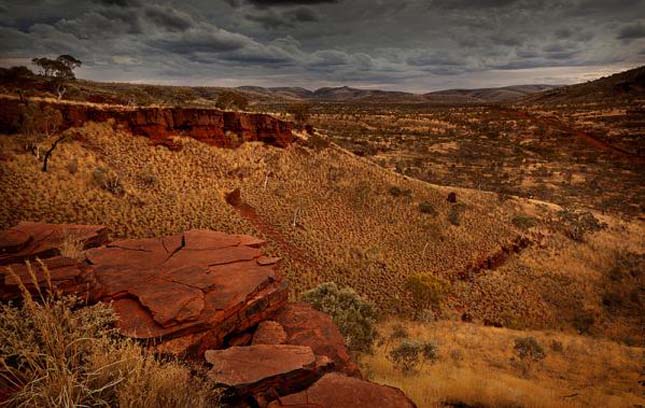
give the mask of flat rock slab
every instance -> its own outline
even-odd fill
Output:
[[[119,318],[117,326],[124,335],[138,339],[161,340],[163,351],[178,354],[190,352],[203,353],[206,349],[220,347],[226,335],[242,332],[259,323],[286,303],[287,291],[275,271],[276,260],[265,257],[258,248],[264,241],[245,235],[233,235],[207,230],[192,230],[179,234],[158,238],[120,240],[86,252],[87,259],[93,271],[94,284],[93,289],[94,300],[110,301]]]
[[[7,230],[0,232],[0,265],[7,265],[17,263],[22,263],[26,260],[33,260],[38,257],[42,259],[61,255],[61,248],[66,240],[74,241],[84,248],[88,248],[104,244],[108,240],[107,228],[103,226],[93,226],[69,224],[51,224],[31,222],[22,222]]]
[[[280,324],[286,333],[285,344],[309,346],[316,355],[326,356],[334,362],[336,370],[341,371],[348,375],[361,377],[360,371],[352,359],[345,345],[344,338],[330,316],[315,309],[310,305],[302,303],[289,303],[270,318]]]
[[[282,345],[252,345],[244,347],[232,347],[222,350],[210,350],[205,352],[205,358],[213,367],[208,375],[214,383],[234,390],[236,396],[261,394],[269,390],[280,394],[284,394],[304,388],[312,383],[331,368],[329,359],[315,356],[311,348],[304,346]]]
[[[314,367],[316,359],[311,348],[303,346],[279,345],[255,345],[244,347],[233,347],[222,350],[210,350],[205,353],[205,359],[214,366],[208,375],[218,384],[234,387],[248,386],[276,376],[286,375],[297,370],[310,369]]]
[[[370,407],[389,408],[413,408],[417,406],[400,390],[393,387],[372,383],[337,373],[330,373],[325,375],[309,388],[301,392],[285,396],[269,404],[269,408],[290,407],[342,408]]]

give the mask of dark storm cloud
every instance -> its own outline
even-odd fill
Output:
[[[185,31],[193,25],[193,21],[191,17],[172,8],[156,6],[147,6],[144,12],[146,17],[151,21],[158,25],[163,27],[171,31]]]
[[[433,7],[451,9],[477,9],[496,8],[508,6],[518,2],[521,0],[431,0],[429,4]]]
[[[261,24],[265,29],[270,30],[283,27],[295,27],[297,24],[315,22],[321,18],[316,11],[308,7],[301,6],[299,7],[277,11],[271,8],[261,9],[254,9],[250,10],[244,15],[247,20]]]
[[[645,38],[645,24],[639,23],[634,24],[626,25],[619,31],[618,38],[625,40],[631,40],[641,38]]]
[[[71,53],[84,61],[80,76],[97,79],[209,84],[232,84],[253,83],[268,85],[337,85],[350,80],[349,85],[398,88],[421,91],[463,81],[463,85],[487,85],[542,81],[573,82],[584,68],[601,72],[644,63],[645,29],[640,17],[645,16],[645,0],[312,0],[169,0],[153,1],[131,0],[95,0],[84,2],[73,0],[0,0],[0,50],[4,61],[29,61],[32,56]]]
[[[94,0],[94,2],[101,4],[110,6],[125,7],[129,7],[141,5],[139,0]]]
[[[261,6],[274,6],[297,5],[311,5],[327,3],[336,3],[340,0],[247,0],[251,3]]]

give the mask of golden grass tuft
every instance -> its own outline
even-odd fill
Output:
[[[110,306],[102,303],[91,306],[84,305],[77,297],[59,297],[50,291],[38,291],[33,297],[22,284],[23,299],[20,305],[7,304],[0,306],[0,386],[7,398],[6,405],[10,407],[70,407],[74,406],[165,407],[200,407],[213,406],[215,396],[210,390],[207,383],[199,378],[191,376],[189,368],[175,361],[161,361],[134,342],[118,335],[113,327],[115,316]],[[27,263],[29,274],[35,279],[33,267]],[[41,263],[45,277],[49,276],[47,269]]]

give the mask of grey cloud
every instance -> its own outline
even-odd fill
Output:
[[[519,2],[521,0],[450,0],[431,0],[430,5],[433,7],[448,9],[481,9],[505,7]]]
[[[631,40],[641,38],[645,38],[645,24],[639,23],[630,24],[625,26],[619,31],[618,36],[619,39],[627,40]]]
[[[184,31],[194,25],[194,22],[190,16],[177,10],[172,8],[153,5],[154,6],[147,6],[144,12],[145,16],[151,21],[157,25],[171,31]]]
[[[249,2],[259,6],[275,6],[298,5],[311,5],[327,3],[336,3],[340,0],[248,0]]]
[[[209,52],[213,53],[236,50],[244,47],[253,43],[251,39],[243,35],[226,31],[218,28],[207,26],[200,26],[191,28],[181,33],[168,33],[149,40],[148,44],[161,50],[178,54],[192,54],[198,52]]]
[[[319,20],[319,15],[315,11],[308,7],[300,6],[300,7],[279,11],[271,8],[255,10],[257,9],[250,10],[244,15],[247,20],[261,24],[265,29],[270,30],[285,27],[295,27],[297,24],[315,22]]]

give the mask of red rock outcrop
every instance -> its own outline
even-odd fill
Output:
[[[251,395],[258,399],[264,399],[261,394],[276,395],[282,395],[301,390],[313,383],[333,366],[329,358],[316,356],[310,348],[305,346],[281,345],[253,345],[245,347],[233,347],[223,350],[210,350],[205,353],[206,360],[213,365],[209,375],[216,385],[225,386],[234,397],[247,396]]]
[[[87,258],[93,269],[93,295],[96,300],[110,300],[119,318],[118,327],[127,336],[142,339],[164,339],[159,349],[176,354],[186,352],[201,354],[208,349],[220,347],[228,334],[247,330],[265,319],[287,302],[286,287],[275,273],[276,259],[264,257],[258,247],[264,242],[251,237],[204,230],[192,230],[181,234],[160,238],[119,241],[87,251]]]
[[[308,346],[318,355],[328,356],[334,363],[337,370],[352,376],[361,377],[360,371],[352,359],[345,345],[344,339],[337,327],[333,322],[330,316],[313,308],[309,304],[299,303],[291,303],[279,310],[271,319],[282,325],[287,337],[284,343],[287,344]]]
[[[11,263],[12,274],[2,269],[3,283],[0,287],[0,300],[19,296],[19,280],[33,288],[32,279],[23,261],[37,257],[44,258],[53,285],[64,292],[81,295],[90,300],[111,302],[119,318],[116,325],[125,336],[148,340],[163,352],[202,355],[205,350],[220,347],[227,335],[248,330],[269,317],[287,302],[286,284],[276,275],[275,267],[278,259],[263,256],[259,248],[265,241],[244,235],[230,235],[215,231],[193,230],[168,237],[118,241],[85,251],[83,262],[59,256],[59,247],[67,234],[71,234],[86,245],[99,244],[107,238],[105,227],[23,223],[0,234],[0,250],[3,263]],[[33,267],[39,286],[46,287],[48,278],[40,267]]]
[[[119,125],[129,128],[132,133],[150,138],[153,143],[173,147],[170,138],[174,136],[186,136],[219,147],[236,147],[245,141],[258,141],[284,148],[293,142],[292,124],[265,114],[238,112],[228,112],[215,109],[185,108],[157,108],[153,107],[131,108],[120,106],[109,107],[89,104],[66,103],[37,102],[42,108],[49,106],[61,112],[63,120],[62,129],[82,126],[88,121],[103,122],[112,119]],[[17,99],[2,98],[0,102],[0,133],[17,133],[20,121],[25,105]]]
[[[313,385],[304,391],[279,398],[268,405],[270,408],[289,407],[343,408],[369,407],[392,408],[412,408],[417,407],[402,391],[396,388],[372,383],[337,373],[330,373],[325,375]]]

